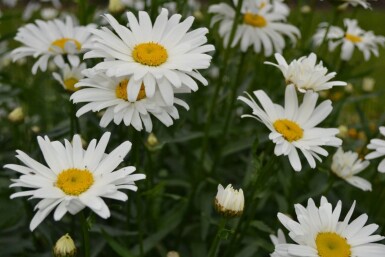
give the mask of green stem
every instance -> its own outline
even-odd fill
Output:
[[[216,257],[218,253],[219,248],[221,239],[221,235],[226,226],[227,220],[226,218],[222,218],[218,226],[218,229],[216,235],[212,244],[209,251],[208,257]]]
[[[217,99],[219,94],[220,87],[224,84],[224,79],[228,64],[231,50],[231,46],[235,35],[236,30],[238,26],[238,22],[241,12],[241,8],[244,0],[239,0],[236,9],[236,14],[233,23],[228,43],[225,47],[225,51],[223,60],[222,65],[220,69],[218,82],[215,86],[214,92],[211,103],[209,109],[207,120],[204,132],[204,136],[202,145],[202,149],[199,162],[200,166],[199,168],[203,167],[205,157],[207,150],[209,135],[210,130],[213,119],[214,110],[216,106]]]
[[[229,131],[229,127],[231,119],[231,115],[233,111],[236,102],[237,92],[238,87],[237,86],[239,83],[243,69],[246,53],[242,53],[238,67],[238,70],[234,80],[231,88],[231,92],[229,106],[226,113],[222,136],[221,137],[221,142],[226,142],[226,139]],[[211,173],[214,173],[218,164],[220,157],[221,157],[224,144],[222,144],[219,148],[215,157],[214,164],[212,168]]]
[[[87,0],[77,0],[78,6],[78,18],[81,25],[87,25],[87,21],[88,17],[87,10],[88,9]]]
[[[85,216],[84,212],[83,210],[80,214],[81,224],[83,236],[83,245],[84,257],[90,257],[90,243],[88,225],[87,220]]]

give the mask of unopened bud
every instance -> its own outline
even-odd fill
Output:
[[[311,7],[309,5],[306,5],[302,6],[300,10],[301,10],[301,13],[306,14],[310,13],[311,11]]]
[[[218,186],[218,190],[214,203],[215,208],[218,213],[225,217],[238,217],[242,215],[244,207],[244,197],[243,190],[241,189],[237,190],[233,189],[232,185],[230,184],[224,189],[222,185],[220,183]]]
[[[169,251],[166,256],[167,257],[180,257],[179,253],[175,251]]]
[[[118,13],[124,11],[125,7],[121,0],[110,0],[109,3],[109,4],[108,8],[109,12],[114,13]]]
[[[22,121],[24,118],[24,113],[22,107],[18,107],[13,110],[13,111],[9,113],[8,118],[11,122],[16,122],[14,123]]]
[[[53,253],[54,257],[75,257],[76,255],[76,247],[73,240],[72,239],[69,235],[68,232],[67,234],[61,237],[56,243],[53,249]]]
[[[365,77],[363,80],[363,82],[362,87],[363,91],[370,92],[372,92],[374,88],[375,82],[375,80],[373,78],[369,77]]]

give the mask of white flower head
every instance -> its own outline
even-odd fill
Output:
[[[239,42],[241,51],[246,52],[249,47],[253,47],[254,51],[258,53],[264,52],[264,56],[269,56],[276,52],[282,52],[285,46],[285,41],[284,36],[289,37],[294,44],[300,35],[300,31],[294,26],[286,23],[286,18],[287,14],[280,8],[276,7],[277,3],[273,1],[276,4],[272,4],[271,1],[257,1],[248,0],[244,1],[241,9],[242,17],[242,23],[238,25],[231,47],[235,47]],[[229,5],[224,3],[209,6],[209,12],[214,14],[210,25],[212,26],[219,21],[219,33],[224,41],[224,45],[228,45],[233,24],[236,14],[234,8]],[[280,3],[279,7],[285,5],[284,3]],[[236,6],[237,1],[234,1]]]
[[[280,244],[286,244],[286,238],[283,231],[280,229],[278,229],[277,234],[278,235],[270,235],[270,238],[275,247],[276,246]],[[280,255],[282,254],[277,251],[274,251],[271,255],[270,253],[270,257],[285,257],[285,255]]]
[[[358,26],[358,21],[351,19],[344,19],[344,29],[340,28],[336,26],[330,26],[326,23],[321,23],[316,33],[313,37],[313,41],[316,46],[319,46],[323,42],[324,37],[328,43],[329,49],[331,51],[335,50],[341,44],[341,59],[347,61],[351,59],[355,48],[358,48],[363,54],[366,61],[370,58],[372,54],[379,57],[379,46],[384,46],[385,42],[385,37],[381,36],[377,36],[371,31],[366,31],[362,29]],[[325,38],[326,32],[327,34]]]
[[[58,81],[63,87],[66,91],[73,92],[79,89],[75,88],[75,84],[79,82],[84,76],[81,72],[86,69],[86,64],[81,62],[79,66],[71,66],[67,64],[66,63],[63,67],[59,67],[60,71],[61,74],[54,72],[53,75],[54,79]]]
[[[276,250],[286,254],[283,256],[292,257],[368,257],[380,257],[384,256],[385,250],[385,245],[374,243],[385,238],[381,236],[372,234],[378,229],[378,225],[374,224],[365,225],[368,218],[367,214],[363,214],[354,220],[350,222],[355,206],[355,201],[344,219],[340,221],[342,205],[340,200],[334,209],[325,197],[321,197],[320,207],[317,207],[312,199],[309,199],[306,207],[299,204],[294,205],[298,221],[292,219],[282,213],[278,213],[278,218],[283,225],[288,229],[290,238],[296,243],[292,244],[280,244],[276,245]]]
[[[191,16],[180,23],[181,15],[175,14],[168,18],[168,11],[163,8],[153,25],[147,12],[140,11],[138,20],[132,12],[127,12],[128,24],[129,28],[118,23],[115,18],[108,14],[104,16],[117,34],[106,28],[90,30],[94,35],[93,41],[85,46],[92,50],[85,54],[85,58],[108,58],[103,62],[97,64],[94,69],[100,71],[105,71],[107,75],[116,77],[127,76],[131,77],[128,87],[128,99],[134,102],[143,83],[145,86],[145,92],[148,97],[153,97],[157,87],[165,103],[172,105],[174,101],[174,91],[182,87],[186,87],[193,91],[198,90],[198,86],[194,79],[199,80],[202,84],[207,85],[207,80],[196,70],[209,68],[212,57],[206,53],[214,50],[214,46],[206,44],[208,30],[202,27],[188,32],[195,18]]]
[[[252,115],[246,114],[241,117],[251,117],[261,122],[267,126],[271,132],[268,137],[276,144],[274,151],[275,155],[279,156],[283,155],[288,157],[291,165],[295,171],[300,171],[302,167],[298,152],[299,149],[305,157],[311,168],[315,168],[316,164],[315,159],[321,161],[320,156],[328,156],[328,152],[321,146],[332,146],[336,147],[342,145],[342,140],[334,136],[340,132],[337,128],[321,128],[316,126],[321,122],[329,115],[333,108],[330,100],[325,100],[316,107],[316,103],[319,95],[315,92],[307,91],[304,96],[302,104],[298,107],[298,100],[296,90],[293,84],[286,86],[285,95],[285,107],[273,103],[263,90],[254,91],[254,94],[260,103],[261,107],[256,103],[252,97],[248,94],[248,98],[241,96],[237,98],[244,102],[253,109]]]
[[[340,0],[340,2],[342,2],[340,6],[343,8],[348,7],[346,6],[350,5],[354,7],[359,6],[359,5],[366,9],[369,9],[370,7],[370,5],[368,1],[366,0]]]
[[[331,169],[337,176],[343,179],[350,184],[364,191],[371,191],[372,187],[370,182],[360,177],[356,176],[357,174],[361,172],[369,166],[369,161],[364,161],[360,160],[358,154],[354,152],[350,151],[344,152],[340,146],[337,151],[333,156],[332,164]]]
[[[219,183],[217,194],[214,203],[215,209],[222,215],[226,217],[237,217],[242,215],[244,207],[244,197],[243,190],[241,189],[237,190],[233,189],[232,185],[230,184],[225,188],[220,184]]]
[[[76,115],[79,117],[89,111],[97,112],[106,109],[100,121],[100,126],[105,127],[112,121],[117,125],[123,122],[127,126],[133,126],[136,130],[141,131],[144,127],[147,132],[152,132],[152,126],[151,115],[160,120],[165,125],[170,127],[173,123],[173,119],[179,119],[179,114],[177,108],[173,105],[170,106],[165,103],[158,89],[156,90],[151,98],[146,95],[145,84],[142,84],[139,92],[138,92],[134,101],[129,100],[128,93],[132,84],[129,82],[134,79],[128,76],[114,77],[109,77],[103,72],[98,72],[90,69],[83,72],[86,77],[76,84],[76,88],[81,88],[71,96],[71,100],[75,103],[88,103],[77,111]],[[189,107],[185,102],[175,97],[174,103],[183,106],[187,111]]]
[[[287,84],[294,84],[300,93],[305,93],[307,90],[318,91],[332,88],[334,86],[345,86],[348,84],[346,82],[338,81],[329,81],[336,76],[336,72],[327,73],[328,69],[324,66],[321,60],[317,65],[317,57],[313,52],[308,56],[303,56],[297,60],[293,60],[289,65],[280,53],[276,53],[275,58],[279,64],[269,62],[265,62],[265,64],[269,64],[274,66],[280,69],[285,78]]]
[[[27,56],[39,57],[39,58],[32,67],[32,73],[35,74],[39,68],[44,72],[47,68],[47,63],[50,58],[53,58],[57,66],[62,67],[64,64],[64,60],[63,55],[66,55],[69,61],[72,66],[78,66],[80,62],[79,54],[83,52],[83,45],[89,40],[91,35],[86,26],[76,26],[70,16],[66,16],[65,22],[59,19],[56,19],[48,21],[36,20],[35,23],[25,25],[19,29],[15,38],[18,41],[24,45],[13,50],[11,54],[14,62]],[[92,27],[92,24],[87,27]]]
[[[130,150],[132,145],[129,141],[125,141],[109,154],[105,154],[105,150],[110,137],[110,132],[105,132],[97,144],[97,139],[92,139],[86,150],[83,149],[80,136],[75,134],[72,144],[67,140],[63,143],[56,141],[50,141],[48,137],[38,137],[38,142],[48,167],[34,160],[19,149],[16,156],[24,165],[8,164],[3,167],[22,173],[20,177],[11,181],[15,182],[9,187],[24,187],[30,189],[12,194],[11,198],[30,196],[30,199],[41,199],[35,207],[37,211],[30,224],[31,232],[55,209],[54,218],[57,222],[68,212],[74,215],[86,207],[105,219],[110,216],[110,211],[102,197],[123,201],[128,199],[127,195],[119,190],[126,189],[137,191],[135,181],[146,178],[144,174],[131,174],[137,169],[132,166],[123,167],[116,170]]]
[[[377,139],[371,139],[369,144],[367,146],[368,149],[375,150],[365,156],[365,159],[369,160],[385,156],[385,140],[375,138]],[[378,171],[382,173],[385,173],[385,158],[379,163],[378,167]],[[385,135],[385,126],[383,126],[379,128],[380,132],[384,137]]]

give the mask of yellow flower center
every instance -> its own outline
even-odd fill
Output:
[[[275,121],[273,125],[276,131],[281,134],[286,140],[290,142],[298,140],[302,138],[303,136],[303,129],[296,123],[287,119],[280,119]]]
[[[335,233],[331,232],[325,232],[323,233],[319,233],[316,238],[316,243],[318,254],[321,257],[350,257],[351,255],[351,246],[348,244],[346,239]]]
[[[268,4],[264,1],[260,3],[259,8],[260,9],[264,8],[264,7]]]
[[[72,77],[70,78],[69,78],[65,80],[64,81],[65,89],[72,92],[76,91],[80,88],[76,88],[75,85],[78,81],[78,79]]]
[[[56,40],[51,43],[51,46],[58,47],[65,51],[65,46],[67,42],[73,42],[75,45],[77,50],[80,51],[81,47],[81,46],[80,42],[75,39],[69,38],[62,38],[57,40]],[[52,50],[52,48],[49,49]]]
[[[94,179],[93,175],[89,170],[85,169],[70,168],[61,172],[58,176],[56,181],[55,186],[61,189],[65,194],[70,195],[77,196],[88,190],[92,185],[94,183]]]
[[[266,26],[267,24],[267,23],[266,19],[262,16],[257,14],[253,14],[253,13],[248,12],[244,14],[243,18],[243,22],[248,25],[250,25],[254,27],[258,27],[261,28]]]
[[[128,81],[127,79],[120,81],[115,90],[116,97],[124,100],[128,101],[127,92],[127,87],[129,80]],[[144,84],[142,83],[140,90],[136,99],[136,101],[142,100],[142,99],[146,98],[145,87],[144,89]]]
[[[347,33],[345,36],[346,39],[354,43],[358,43],[362,41],[362,38],[358,36],[350,34]]]
[[[142,43],[135,46],[132,52],[132,56],[135,61],[144,65],[151,66],[159,66],[167,61],[168,57],[168,54],[166,49],[161,45],[157,43],[150,42],[148,43]]]

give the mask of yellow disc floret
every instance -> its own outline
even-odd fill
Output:
[[[362,38],[358,36],[351,34],[347,33],[345,36],[346,39],[354,43],[358,43],[362,41]]]
[[[302,138],[303,136],[303,129],[296,123],[287,119],[279,119],[274,122],[273,125],[276,131],[281,134],[286,140],[290,142],[298,140]]]
[[[92,185],[94,183],[94,179],[93,175],[89,170],[85,169],[69,168],[71,169],[64,170],[59,173],[55,186],[61,189],[65,194],[74,196],[78,196],[89,189]]]
[[[69,91],[73,92],[78,90],[79,89],[75,87],[75,85],[78,81],[78,79],[71,77],[67,79],[66,79],[63,81],[65,86],[65,89]]]
[[[266,19],[262,16],[257,14],[253,14],[253,13],[248,12],[244,14],[243,18],[243,22],[248,25],[255,27],[261,28],[266,26],[267,24],[267,23]]]
[[[116,97],[124,100],[128,101],[127,92],[127,87],[129,80],[125,79],[125,80],[120,81],[115,90]],[[142,100],[142,99],[146,98],[145,87],[144,89],[144,84],[142,84],[140,90],[136,99],[136,101]]]
[[[144,65],[151,66],[159,66],[167,61],[168,57],[168,54],[166,49],[161,45],[157,43],[151,42],[147,42],[149,43],[142,43],[135,46],[132,52],[132,56],[135,61]]]
[[[321,257],[350,257],[351,255],[351,246],[348,244],[346,239],[337,234],[333,232],[322,232],[324,233],[319,233],[316,238],[316,243],[318,254]]]
[[[56,40],[51,43],[50,51],[51,50],[53,50],[52,47],[57,47],[61,48],[65,53],[65,46],[67,42],[71,42],[75,44],[77,50],[80,51],[81,47],[81,43],[75,39],[69,38],[63,38]]]

